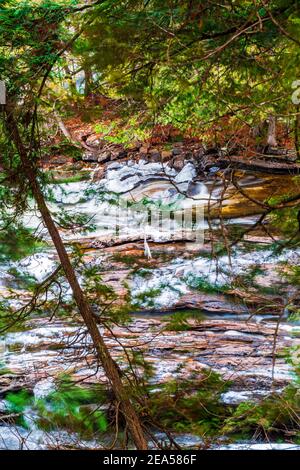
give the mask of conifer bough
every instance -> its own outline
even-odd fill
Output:
[[[25,176],[28,180],[32,193],[42,217],[45,225],[51,237],[59,257],[63,270],[71,288],[79,311],[84,321],[90,335],[99,360],[103,367],[117,400],[120,402],[120,407],[125,419],[132,438],[137,449],[146,450],[147,444],[139,417],[132,402],[128,391],[122,381],[121,372],[117,365],[111,356],[102,336],[98,328],[89,304],[80,286],[73,267],[58,230],[54,222],[36,177],[36,171],[30,159],[26,148],[23,143],[19,132],[18,127],[13,115],[13,111],[8,104],[5,108],[5,123],[8,131],[20,158]]]

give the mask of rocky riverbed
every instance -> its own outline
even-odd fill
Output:
[[[248,234],[243,243],[232,248],[231,253],[211,257],[211,241],[218,242],[220,230],[245,229],[257,221],[261,209],[249,210],[248,203],[229,186],[225,198],[220,180],[214,179],[215,169],[204,178],[200,177],[195,162],[187,158],[180,167],[157,161],[125,161],[109,163],[87,163],[84,170],[91,178],[85,181],[48,185],[52,212],[63,209],[70,217],[77,212],[84,214],[93,226],[91,230],[77,227],[70,229],[61,228],[61,233],[70,251],[76,244],[82,250],[85,264],[98,268],[103,282],[112,287],[117,295],[116,303],[122,305],[130,298],[132,318],[130,324],[103,331],[108,346],[121,367],[125,367],[124,350],[143,352],[145,358],[153,367],[152,384],[162,384],[175,379],[191,379],[207,370],[216,371],[230,387],[220,395],[224,404],[236,406],[239,402],[256,401],[272,392],[278,393],[295,378],[293,368],[285,359],[286,351],[300,344],[300,326],[290,321],[284,307],[291,294],[297,305],[298,294],[290,289],[286,279],[289,266],[299,263],[299,251],[286,248],[275,254],[271,245],[278,234],[274,232],[271,240],[259,229]],[[0,410],[0,448],[37,448],[78,443],[78,436],[64,433],[44,433],[31,423],[29,432],[6,419],[8,412],[6,395],[26,388],[35,398],[46,396],[55,388],[55,381],[60,372],[69,373],[75,379],[84,379],[87,384],[106,383],[105,374],[95,366],[89,339],[76,316],[55,318],[48,322],[47,316],[36,314],[24,323],[21,330],[3,333],[0,339]],[[35,254],[20,260],[1,262],[0,295],[16,307],[21,305],[31,296],[14,273],[24,274],[41,283],[58,265],[57,257],[44,230],[38,228],[47,246]],[[262,200],[267,195],[273,194],[278,181],[262,174],[240,174],[239,183],[252,196]],[[175,216],[171,224],[157,223],[154,227],[145,216],[145,207],[155,212],[164,211],[199,215],[188,219],[191,223],[183,225]],[[172,315],[183,311],[187,318],[183,331],[172,329]],[[26,226],[36,229],[40,223],[33,206],[24,219]],[[190,446],[200,445],[195,437],[176,436]],[[282,177],[280,188],[294,184],[292,177]],[[224,223],[217,208],[221,195],[224,200],[221,214],[226,215]],[[211,221],[205,216],[209,204],[214,206]],[[63,297],[70,298],[69,288],[63,285]],[[69,172],[63,165],[57,175]],[[86,442],[86,446],[95,447],[100,443]],[[57,293],[54,289],[48,296],[54,298]],[[35,419],[27,409],[31,422]]]

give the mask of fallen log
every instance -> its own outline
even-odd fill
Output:
[[[275,158],[274,156],[271,161],[269,156],[268,160],[258,159],[260,158],[252,159],[244,159],[241,157],[222,157],[212,160],[207,164],[207,168],[214,167],[216,166],[223,169],[228,168],[238,169],[265,173],[276,174],[288,174],[295,175],[300,174],[300,163],[289,163],[286,161],[281,161],[280,157]]]

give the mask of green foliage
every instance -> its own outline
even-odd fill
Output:
[[[48,156],[49,152],[53,154],[54,155],[60,154],[65,156],[72,157],[75,161],[80,160],[81,160],[82,156],[82,150],[79,146],[75,145],[67,140],[63,140],[56,144],[53,144],[45,149],[44,150],[45,153],[46,151]]]
[[[285,272],[284,275],[288,282],[293,285],[295,286],[299,286],[300,284],[300,266],[296,265],[297,266],[289,266],[289,271]]]
[[[93,309],[95,315],[99,320],[99,322],[105,322],[106,325],[117,322],[125,324],[129,321],[129,314],[131,311],[131,305],[126,295],[121,303],[118,302],[119,297],[112,287],[103,281],[102,276],[103,266],[84,263],[83,254],[79,249],[73,263],[77,264],[77,269],[83,277],[83,287],[86,295]],[[124,287],[127,288],[127,287],[124,282]]]
[[[147,140],[150,136],[150,131],[141,126],[136,117],[132,117],[125,122],[114,120],[110,120],[109,124],[102,123],[98,123],[95,127],[95,132],[102,134],[102,138],[109,142],[117,144],[122,144],[126,147],[129,147],[133,142],[138,141],[143,141]]]
[[[72,211],[68,211],[63,208],[62,207],[58,213],[53,213],[53,216],[57,225],[61,228],[65,230],[69,230],[72,232],[80,231],[87,232],[92,232],[96,230],[96,225],[92,223],[93,217],[87,214]]]
[[[142,278],[146,279],[150,279],[152,277],[152,273],[153,274],[151,269],[141,268],[134,270],[134,274]]]
[[[90,179],[90,172],[86,171],[81,171],[74,175],[63,177],[59,177],[53,173],[49,172],[50,174],[47,175],[47,180],[49,184],[63,184],[74,183],[84,181],[86,181]]]
[[[6,401],[7,399],[9,409],[13,412],[18,413],[22,413],[26,407],[28,407],[31,403],[32,405],[32,396],[29,392],[25,390],[21,390],[21,391],[13,393],[8,393],[6,396]]]
[[[216,282],[214,283],[210,282],[206,277],[201,277],[191,274],[186,277],[185,281],[186,281],[187,285],[202,292],[209,293],[223,293],[227,291],[230,287],[229,285],[225,284],[220,284]]]
[[[135,394],[142,396],[147,393],[147,385],[151,379],[155,376],[155,368],[150,362],[146,360],[142,351],[132,349],[134,350],[128,352],[130,359],[130,364],[127,368],[127,372],[131,373],[134,369],[135,383],[135,388],[132,383],[130,393]]]
[[[104,202],[108,204],[113,206],[117,206],[126,208],[127,206],[127,202],[117,193],[110,191],[102,190],[104,189],[100,186],[95,185],[91,184],[85,189],[84,193],[84,197],[88,200],[93,197],[97,202],[102,203]]]
[[[174,211],[179,209],[180,200],[184,199],[185,195],[178,194],[173,201],[167,203],[160,199],[154,199],[150,197],[145,196],[138,201],[139,202],[133,201],[128,201],[128,205],[132,210],[140,212],[144,212],[145,217],[149,217],[147,211],[149,209],[161,211],[167,211],[167,215],[169,215],[169,211]]]
[[[229,117],[235,114],[251,125],[267,117],[269,112],[276,112],[293,106],[286,97],[289,92],[292,80],[296,78],[296,68],[299,61],[299,48],[274,24],[265,8],[256,3],[245,1],[219,3],[211,2],[209,8],[204,8],[196,1],[176,1],[166,4],[157,0],[146,3],[142,1],[116,2],[106,2],[110,12],[99,15],[74,48],[74,53],[88,67],[99,74],[95,81],[105,85],[106,92],[115,97],[126,97],[129,105],[136,106],[137,101],[141,103],[144,115],[148,113],[148,120],[165,124],[172,123],[185,130],[191,126],[202,131],[219,116]],[[296,38],[299,31],[299,14],[295,2],[276,0],[267,6],[284,29]],[[252,106],[265,101],[267,96],[268,100],[264,107]],[[235,32],[240,32],[233,40],[229,40]],[[257,28],[257,18],[264,27]],[[114,21],[110,22],[110,15],[114,16]]]
[[[136,308],[145,307],[151,308],[155,307],[155,300],[161,293],[163,288],[159,287],[161,288],[150,288],[144,291],[135,294],[134,298],[132,302],[133,307],[138,307]]]
[[[22,390],[14,393],[12,392],[7,394],[6,396],[7,408],[10,413],[19,415],[16,420],[16,424],[18,424],[26,428],[29,426],[24,417],[24,414],[27,408],[32,406],[33,402],[33,396],[26,390]]]
[[[34,290],[35,287],[37,283],[36,278],[32,275],[22,272],[22,270],[18,269],[15,267],[11,267],[8,269],[8,273],[12,276],[13,276],[13,281],[10,282],[11,285],[16,286],[20,289],[33,290]]]
[[[191,319],[195,321],[196,325],[202,321],[205,318],[202,311],[196,310],[190,310],[186,311],[178,311],[171,314],[167,320],[166,324],[165,329],[171,331],[187,331],[193,328],[195,326],[194,322],[192,325],[189,321]]]
[[[194,380],[171,381],[166,384],[159,387],[159,391],[151,392],[149,400],[149,408],[151,413],[155,420],[168,429],[178,432],[183,432],[194,433],[203,436],[211,436],[216,435],[229,411],[219,402],[220,394],[226,390],[228,384],[221,379],[217,374],[211,371],[203,372],[202,377]]]
[[[100,407],[106,402],[105,392],[99,387],[93,387],[87,388],[74,384],[68,375],[61,375],[58,380],[58,385],[56,390],[44,398],[36,399],[28,392],[24,390],[6,395],[7,407],[8,411],[19,415],[17,423],[26,428],[30,425],[25,416],[29,409],[33,410],[35,415],[34,420],[39,427],[48,431],[52,430],[65,429],[71,432],[76,432],[81,436],[85,438],[89,438],[106,430],[107,426],[105,415]]]
[[[45,243],[38,239],[38,237],[34,235],[30,229],[23,227],[21,224],[17,225],[11,224],[4,229],[0,231],[0,261],[8,261],[10,260],[15,261],[32,254],[41,248],[45,247]]]
[[[114,262],[119,263],[123,263],[126,267],[130,268],[131,274],[141,277],[145,279],[151,277],[152,273],[151,269],[147,269],[149,262],[148,258],[139,254],[125,254],[122,252],[114,252],[109,258]],[[153,258],[156,256],[153,254]]]
[[[250,268],[245,276],[245,277],[249,282],[254,281],[256,276],[261,275],[263,275],[265,271],[262,267],[258,265],[255,265],[251,267]]]
[[[56,391],[48,395],[45,399],[41,399],[37,401],[36,406],[39,416],[38,423],[41,428],[48,430],[66,429],[72,432],[77,432],[83,437],[88,438],[93,436],[106,430],[107,426],[106,418],[101,408],[101,402],[105,402],[105,396],[101,389],[97,387],[88,389],[73,383],[67,375],[60,377],[59,385]]]
[[[95,295],[103,300],[111,300],[116,298],[114,291],[110,286],[104,284],[102,280],[101,273],[98,266],[89,266],[83,265],[83,269],[82,272],[84,276],[84,283],[86,292],[92,294],[90,295]]]
[[[224,434],[238,438],[250,438],[255,433],[257,439],[269,439],[271,440],[286,436],[295,441],[300,443],[300,435],[299,431],[300,423],[299,417],[300,409],[300,393],[299,386],[293,385],[289,385],[281,394],[272,394],[258,403],[246,402],[240,404],[228,419],[226,419],[222,431]]]
[[[100,123],[96,129],[109,142],[129,145],[134,140],[144,140],[150,136],[149,129],[155,124],[173,124],[193,135],[201,132],[201,139],[219,141],[221,132],[226,134],[226,127],[220,126],[221,118],[225,118],[229,133],[235,122],[251,127],[270,115],[294,116],[295,108],[290,99],[292,82],[296,77],[300,56],[299,48],[289,37],[299,37],[299,13],[297,3],[292,0],[275,0],[268,3],[268,8],[281,26],[276,26],[268,10],[255,1],[211,1],[208,8],[196,0],[175,0],[170,2],[134,0],[118,2],[111,0],[100,2],[75,14],[75,7],[81,2],[64,0],[24,0],[17,2],[6,0],[0,4],[0,77],[6,81],[10,104],[19,126],[22,140],[36,168],[44,153],[41,148],[40,130],[45,141],[48,136],[42,128],[58,101],[62,112],[70,94],[78,102],[72,81],[79,70],[84,70],[86,84],[114,98],[121,98],[139,112],[127,121],[112,118],[110,124]],[[251,433],[258,430],[272,435],[294,430],[299,423],[299,387],[294,383],[279,396],[272,395],[257,406],[242,404],[234,412],[220,404],[220,394],[227,386],[212,372],[196,381],[170,382],[150,397],[150,410],[157,421],[174,430],[195,432],[203,436],[224,432],[234,435],[240,432]],[[56,392],[35,404],[40,414],[40,425],[47,429],[65,428],[89,436],[106,430],[107,425],[101,410],[84,406],[99,402],[99,396],[91,396],[91,391],[74,385],[65,377]],[[31,194],[16,150],[9,135],[1,129],[0,143],[1,167],[0,210],[15,208],[18,217],[28,208],[27,201]],[[74,252],[74,264],[83,274],[85,292],[101,318],[103,310],[107,316],[113,313],[108,307],[118,298],[111,288],[103,283],[100,269],[84,266],[82,253]],[[0,260],[16,260],[35,251],[40,243],[27,229],[11,224],[0,236]],[[299,231],[298,208],[291,207],[271,213],[271,223],[291,236]],[[24,391],[7,396],[10,409],[22,416],[28,406],[33,406],[31,395]],[[185,280],[190,286],[208,293],[226,292],[228,285],[212,284],[205,276]],[[155,306],[155,299],[166,285],[162,284],[157,288],[142,292],[135,297],[136,305]],[[65,212],[56,216],[61,227],[68,229],[85,225],[87,220]],[[182,313],[169,320],[169,329],[189,329],[186,313]],[[64,142],[50,151],[63,151],[76,159],[80,156],[75,148]],[[118,197],[101,193],[98,197],[116,203]],[[10,311],[1,303],[0,315],[1,323]],[[146,198],[141,203],[148,209],[153,203]],[[142,359],[136,355],[135,365],[143,365]],[[39,182],[46,183],[48,179],[39,175]],[[134,260],[123,257],[122,261],[129,264]],[[78,36],[75,42],[70,41],[75,32]],[[44,77],[47,81],[45,88],[41,89]],[[79,69],[69,70],[70,63]],[[294,280],[298,283],[296,270]]]
[[[298,217],[299,211],[299,207],[287,207],[280,210],[273,210],[270,216],[270,220],[273,226],[282,233],[285,237],[294,236],[299,232],[299,222]]]
[[[294,348],[290,348],[284,355],[287,361],[293,368],[293,380],[283,391],[277,392],[272,392],[257,403],[249,402],[244,402],[240,404],[224,422],[222,433],[229,435],[236,439],[241,438],[250,438],[255,433],[256,439],[271,440],[280,439],[284,438],[300,444],[300,376],[299,345]]]
[[[133,266],[136,264],[139,264],[139,257],[135,255],[126,255],[122,253],[117,253],[116,251],[111,257],[112,260],[116,262],[121,262],[127,265],[132,267]]]

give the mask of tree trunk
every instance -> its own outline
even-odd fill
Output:
[[[138,415],[135,410],[128,393],[122,381],[119,368],[111,356],[102,336],[100,333],[88,302],[79,284],[74,270],[60,235],[45,201],[43,194],[37,181],[35,169],[22,142],[17,125],[11,112],[6,108],[6,125],[12,139],[20,157],[23,167],[25,175],[30,184],[32,192],[40,212],[54,244],[60,260],[63,270],[70,285],[79,311],[86,325],[93,342],[98,358],[102,365],[116,397],[120,403],[121,409],[136,447],[143,450],[147,449],[147,444]]]
[[[92,72],[88,68],[84,68],[84,74],[85,78],[84,85],[84,96],[87,98],[89,95],[91,90],[92,80]]]
[[[300,109],[299,105],[297,105],[296,112],[294,127],[294,137],[295,147],[297,159],[298,163],[300,160],[300,153],[299,134],[300,115]]]
[[[79,147],[77,148],[84,147],[82,148],[89,150],[87,151],[92,151],[92,148],[88,145],[82,140],[77,140],[72,137],[69,131],[66,127],[56,110],[55,109],[53,113],[58,126],[62,133],[66,138],[68,140],[75,146]]]
[[[77,95],[77,90],[75,82],[76,78],[76,75],[75,78],[72,72],[69,68],[67,64],[65,64],[64,69],[66,75],[65,77],[69,84],[70,95],[75,96]]]
[[[268,131],[267,138],[267,145],[270,147],[277,147],[276,132],[276,121],[275,116],[271,115],[269,117]]]
[[[72,136],[71,135],[69,131],[66,127],[60,116],[56,110],[54,109],[53,113],[58,126],[65,138],[71,142],[73,142]]]

